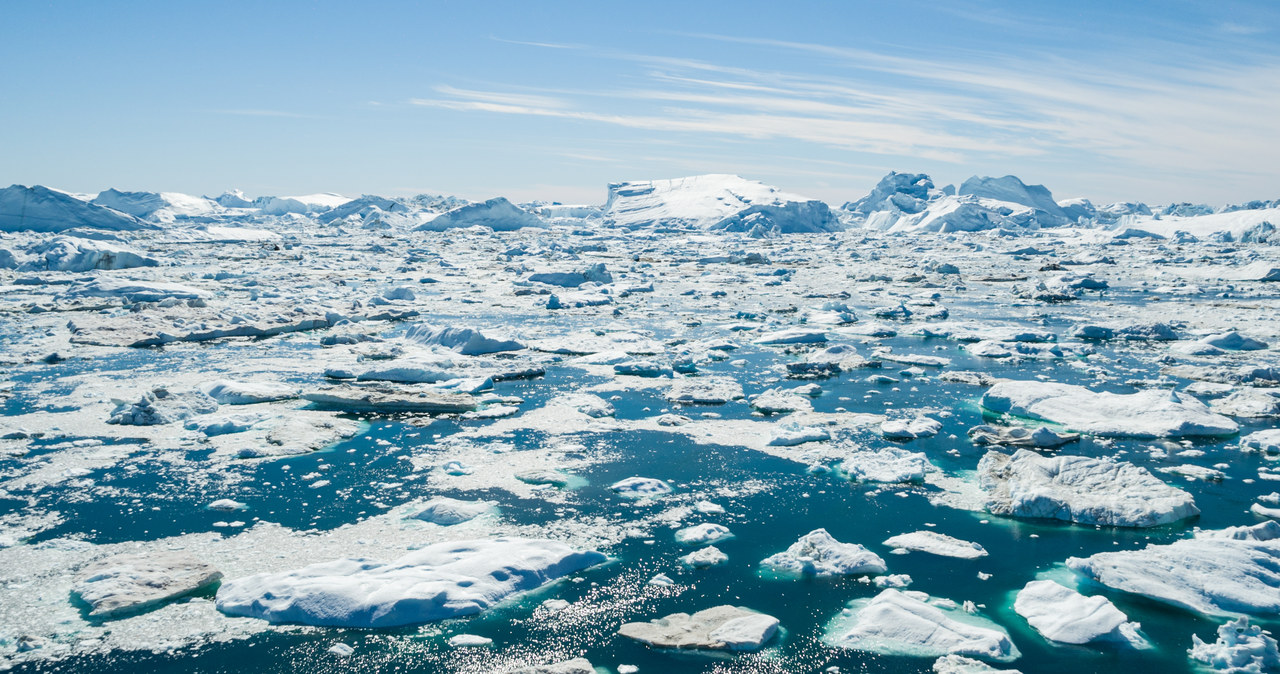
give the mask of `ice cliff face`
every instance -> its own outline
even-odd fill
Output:
[[[733,175],[711,174],[676,179],[614,183],[609,185],[609,195],[604,211],[606,223],[625,228],[668,227],[763,234],[778,233],[812,233],[838,231],[843,228],[825,203],[780,191],[774,187]]]

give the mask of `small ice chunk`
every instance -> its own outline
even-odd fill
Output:
[[[412,518],[433,523],[444,526],[456,525],[470,520],[491,510],[495,503],[489,501],[479,500],[472,501],[455,499],[447,497],[435,497],[424,504],[421,510],[411,515]]]
[[[732,535],[729,529],[721,524],[706,523],[685,528],[676,532],[675,537],[678,542],[688,545],[705,545],[727,538]]]
[[[611,490],[626,498],[643,498],[663,495],[671,493],[674,489],[666,482],[657,478],[632,477],[617,482],[610,486]]]
[[[810,576],[820,576],[880,574],[887,570],[884,560],[861,545],[839,542],[824,529],[817,529],[805,535],[785,550],[762,560],[761,566],[774,572]]]
[[[963,540],[933,531],[924,530],[895,536],[883,541],[884,545],[899,549],[923,552],[941,556],[965,559],[975,559],[989,555],[987,551],[979,544]]]
[[[728,556],[714,546],[707,546],[681,557],[682,563],[695,568],[706,568],[719,565],[728,561]]]
[[[724,605],[708,609],[693,614],[677,613],[651,621],[626,623],[617,631],[620,635],[657,648],[750,651],[758,650],[777,632],[778,620],[771,616],[740,607]]]
[[[1205,643],[1197,634],[1192,636],[1193,645],[1189,652],[1190,659],[1204,664],[1213,670],[1243,673],[1273,671],[1280,667],[1280,651],[1277,647],[1277,641],[1263,632],[1260,627],[1250,624],[1247,615],[1221,625],[1217,630],[1218,638],[1214,643]]]
[[[888,447],[883,449],[856,451],[848,455],[840,465],[840,469],[852,480],[866,482],[895,483],[919,483],[923,481],[927,471],[931,466],[925,454],[896,447]]]

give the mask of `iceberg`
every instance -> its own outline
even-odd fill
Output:
[[[784,551],[761,560],[761,567],[776,573],[803,576],[826,576],[882,574],[887,570],[884,560],[861,545],[839,542],[824,529],[817,529],[801,537]]]
[[[690,614],[676,613],[652,621],[623,623],[617,634],[653,647],[669,649],[692,649],[746,651],[759,650],[777,631],[779,622],[776,618],[741,607],[723,605]]]
[[[978,463],[978,484],[986,492],[986,509],[994,514],[1015,517],[1056,519],[1083,524],[1126,527],[1152,527],[1179,521],[1200,514],[1190,494],[1164,483],[1144,468],[1129,463],[1078,456],[1043,457],[1030,450],[1020,449],[1013,456],[990,450]]]
[[[1109,641],[1141,646],[1147,642],[1137,634],[1138,625],[1128,621],[1128,617],[1103,596],[1087,597],[1052,580],[1030,581],[1017,595],[1013,609],[1045,638],[1059,643],[1082,644],[1098,641]]]
[[[487,227],[495,231],[511,231],[527,227],[546,227],[541,218],[512,204],[506,198],[498,197],[482,202],[464,205],[439,214],[414,229],[421,231],[443,231],[451,229],[478,226]]]
[[[1280,545],[1280,523],[1269,521],[1254,526],[1197,532],[1196,537],[1162,545],[1149,545],[1139,550],[1099,553],[1087,558],[1070,557],[1065,564],[1088,579],[1116,590],[1135,594],[1195,612],[1210,615],[1244,614],[1270,616],[1280,614]]]
[[[23,231],[48,232],[60,232],[76,228],[119,231],[156,230],[156,226],[115,210],[83,201],[67,194],[38,185],[30,187],[16,184],[0,190],[0,231],[10,232]]]
[[[1230,436],[1238,432],[1238,425],[1227,417],[1213,412],[1204,404],[1191,396],[1169,391],[1146,390],[1131,394],[1095,392],[1081,386],[1039,381],[1006,381],[995,384],[982,397],[980,406],[992,412],[1057,423],[1071,430],[1100,436],[1149,438],[1166,437]]]
[[[924,656],[935,657],[952,654],[1005,662],[1017,659],[1021,655],[1005,630],[991,621],[951,608],[945,608],[928,603],[917,593],[908,593],[890,588],[871,599],[858,600],[828,627],[823,641],[831,646],[895,655]]]
[[[676,227],[703,230],[747,233],[757,229],[773,233],[816,233],[837,231],[843,228],[825,203],[780,191],[776,188],[733,175],[713,174],[674,179],[615,183],[610,184],[604,212],[606,224],[631,229],[649,227]]]
[[[315,564],[292,571],[261,574],[225,581],[215,597],[218,610],[229,615],[253,617],[277,623],[368,628],[379,628],[418,624],[480,613],[512,595],[539,587],[556,579],[606,561],[605,555],[594,551],[579,551],[557,541],[514,538],[435,543],[388,563],[365,559],[345,559]]]

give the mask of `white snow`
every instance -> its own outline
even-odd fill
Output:
[[[1245,674],[1260,674],[1280,668],[1280,651],[1274,638],[1264,633],[1259,626],[1250,625],[1248,617],[1243,616],[1220,626],[1217,631],[1218,639],[1209,644],[1196,635],[1192,635],[1193,646],[1189,651],[1189,659],[1204,664],[1208,669]]]
[[[860,449],[849,454],[840,465],[840,470],[856,481],[891,483],[921,483],[931,466],[925,454],[895,447],[873,450]]]

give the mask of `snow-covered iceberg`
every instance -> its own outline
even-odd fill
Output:
[[[1150,438],[1163,437],[1230,436],[1238,432],[1238,425],[1227,417],[1214,413],[1203,403],[1189,395],[1160,390],[1146,390],[1131,394],[1095,392],[1081,386],[1039,381],[1004,381],[996,384],[983,395],[980,406],[992,412],[1058,423],[1072,430],[1101,436]]]
[[[17,231],[60,232],[75,228],[85,228],[118,231],[129,231],[155,229],[154,225],[118,211],[81,200],[65,193],[37,185],[30,187],[16,184],[0,190],[0,231],[13,232]]]
[[[1087,558],[1068,558],[1067,566],[1093,581],[1117,590],[1131,593],[1200,613],[1212,615],[1246,614],[1264,616],[1280,615],[1280,523],[1269,521],[1254,526],[1197,532],[1195,537],[1164,545],[1148,545],[1144,549],[1099,553]]]
[[[625,228],[660,227],[677,227],[711,231],[789,233],[837,232],[842,227],[825,203],[784,192],[774,187],[733,175],[711,174],[673,179],[614,183],[609,185],[605,213],[606,223]]]
[[[408,625],[477,614],[515,593],[532,590],[561,577],[605,561],[605,556],[596,551],[579,551],[556,541],[513,538],[437,543],[412,552],[390,563],[364,559],[346,559],[314,564],[297,570],[256,575],[225,581],[216,596],[217,609],[227,614],[259,618],[277,623],[374,628]]]
[[[1200,514],[1190,494],[1164,483],[1144,468],[1125,462],[1074,456],[1043,457],[1030,450],[1020,449],[1012,456],[991,450],[978,462],[978,480],[980,487],[986,491],[986,507],[993,514],[1018,517],[1056,519],[1085,524],[1130,527],[1152,527],[1185,519]]]
[[[1021,655],[1004,629],[990,621],[954,608],[954,602],[931,602],[919,593],[905,593],[895,589],[886,589],[874,598],[867,600],[858,600],[829,626],[823,640],[830,646],[897,655],[936,657],[951,654],[969,656],[992,661],[1013,661]]]
[[[496,231],[511,231],[527,227],[544,227],[545,224],[541,218],[514,205],[504,198],[497,197],[486,201],[464,205],[440,214],[415,228],[421,231],[444,231],[450,229],[477,226],[487,227]]]

